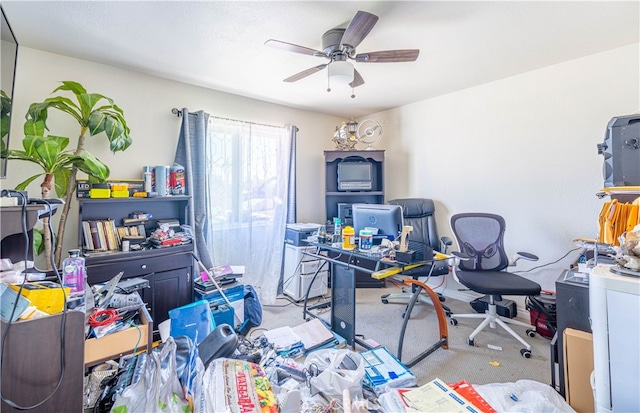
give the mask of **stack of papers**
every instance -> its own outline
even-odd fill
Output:
[[[472,404],[461,395],[441,380],[437,378],[418,388],[407,391],[402,394],[403,398],[410,408],[408,411],[433,412],[472,413],[480,413],[483,411]]]
[[[292,329],[302,342],[306,352],[317,349],[327,344],[336,340],[334,334],[325,325],[322,321],[316,318],[314,318],[309,321],[297,326]]]
[[[303,348],[303,344],[300,338],[291,327],[285,326],[263,332],[264,335],[277,353],[281,353],[290,352],[297,349],[302,350]]]

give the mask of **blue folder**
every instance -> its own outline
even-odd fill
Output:
[[[201,300],[176,308],[169,311],[169,316],[171,321],[170,334],[173,338],[183,335],[190,337],[196,345],[202,342],[215,328],[215,322],[207,300]]]

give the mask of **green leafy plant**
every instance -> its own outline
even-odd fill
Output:
[[[24,189],[33,181],[44,176],[41,186],[42,199],[51,198],[51,191],[55,189],[55,194],[65,200],[60,216],[57,233],[54,257],[56,265],[60,265],[63,241],[67,218],[73,200],[77,172],[81,171],[87,174],[92,180],[103,181],[109,177],[109,167],[85,150],[85,142],[87,134],[91,136],[103,134],[108,138],[111,152],[124,151],[131,145],[130,131],[126,123],[123,111],[108,97],[95,93],[88,93],[81,84],[71,81],[65,81],[51,93],[62,92],[71,92],[76,101],[62,95],[50,97],[39,103],[31,104],[27,113],[24,128],[23,150],[9,150],[9,158],[35,163],[41,167],[42,171],[31,176],[17,186],[16,189]],[[56,109],[73,117],[80,126],[80,132],[75,150],[65,150],[71,140],[67,137],[44,135],[48,129],[46,123],[50,109]],[[48,225],[44,224],[44,238],[45,252],[50,253],[52,245],[51,237],[48,233]]]

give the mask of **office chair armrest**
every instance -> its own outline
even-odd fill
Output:
[[[511,266],[515,266],[517,262],[519,259],[523,259],[531,261],[538,261],[539,257],[533,254],[526,252],[516,252],[516,258],[508,265]]]
[[[454,251],[449,254],[460,260],[465,261],[469,260],[470,258],[467,254],[461,253],[463,252]]]
[[[440,240],[443,247],[442,249],[442,253],[446,254],[448,247],[452,245],[453,243],[452,239],[450,237],[444,236],[440,238]]]

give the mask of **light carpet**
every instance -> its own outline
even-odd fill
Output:
[[[487,328],[475,337],[475,346],[468,346],[468,336],[482,320],[476,319],[459,319],[457,327],[448,323],[449,348],[437,350],[411,368],[420,386],[436,377],[448,382],[465,380],[473,384],[506,383],[524,379],[534,380],[546,384],[551,384],[550,340],[536,334],[533,338],[527,337],[524,327],[513,326],[514,330],[522,336],[532,347],[532,356],[528,360],[520,354],[521,344],[499,327],[495,329]],[[397,354],[398,340],[402,324],[402,316],[405,304],[382,304],[380,298],[382,294],[399,292],[399,288],[389,286],[385,288],[361,288],[356,290],[356,329],[361,338],[372,340],[386,347],[392,354]],[[406,330],[402,355],[402,360],[410,360],[439,340],[437,320],[433,306],[417,302]],[[293,303],[286,297],[279,297],[274,305],[263,305],[263,324],[250,333],[251,338],[257,337],[262,329],[271,329],[288,325],[292,327],[305,322],[301,303]],[[444,304],[450,307],[453,313],[474,313],[469,303],[447,298]],[[324,321],[330,319],[328,310],[317,313]],[[498,346],[501,350],[492,349],[487,346]],[[309,301],[318,302],[320,297]]]

